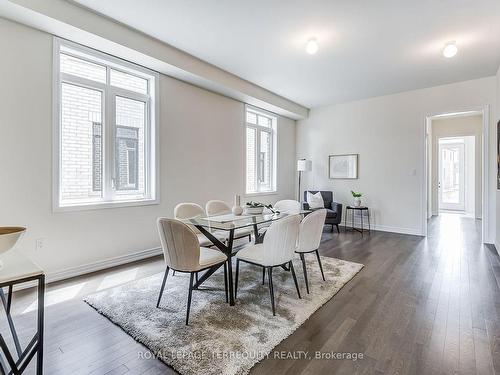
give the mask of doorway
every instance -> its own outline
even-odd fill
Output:
[[[474,219],[481,228],[483,242],[488,239],[487,227],[488,223],[488,198],[486,192],[487,186],[484,181],[487,177],[488,171],[483,168],[487,154],[487,145],[483,144],[484,140],[488,133],[488,109],[485,107],[481,109],[461,112],[439,114],[426,117],[425,172],[426,182],[424,192],[427,215],[423,224],[423,233],[427,235],[428,220],[441,215],[446,216],[459,214]]]
[[[438,172],[439,176],[438,181],[438,211],[456,211],[465,212],[465,138],[439,138],[438,145]]]

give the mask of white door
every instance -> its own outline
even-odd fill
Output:
[[[439,142],[439,180],[438,184],[439,200],[439,208],[445,210],[450,210],[465,211],[465,174],[464,151],[464,139],[441,139]]]

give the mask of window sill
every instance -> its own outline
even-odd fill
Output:
[[[76,211],[95,210],[113,208],[118,208],[131,207],[152,205],[156,205],[160,203],[159,199],[142,199],[140,200],[128,200],[124,201],[104,202],[95,203],[95,202],[90,203],[86,204],[80,204],[64,206],[53,206],[53,212],[69,212]]]
[[[247,193],[243,196],[245,197],[249,197],[266,196],[276,195],[279,193],[276,191],[268,191],[270,192],[265,192]]]

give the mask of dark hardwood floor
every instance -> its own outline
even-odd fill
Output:
[[[456,215],[442,215],[429,221],[429,238],[378,232],[363,237],[358,233],[325,233],[321,247],[322,255],[363,263],[366,267],[330,301],[314,314],[293,334],[276,347],[272,355],[252,369],[253,374],[500,374],[500,260],[493,247],[480,245],[480,221]],[[80,300],[86,294],[163,271],[163,261],[160,257],[49,285],[47,290],[45,364],[45,374],[166,374],[175,372],[158,360],[143,358],[146,349]],[[18,291],[14,297],[15,319],[25,340],[32,329],[34,291]],[[317,352],[327,356],[329,352],[362,353],[363,359],[354,360],[316,359],[274,359],[283,351],[307,351],[313,358]],[[2,319],[1,330],[5,333],[5,323]]]

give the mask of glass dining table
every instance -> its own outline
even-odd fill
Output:
[[[231,213],[211,216],[200,216],[193,218],[181,220],[184,223],[195,227],[222,252],[228,257],[228,276],[229,304],[234,306],[234,301],[232,256],[235,254],[233,247],[235,231],[239,229],[253,227],[254,237],[257,243],[259,237],[258,229],[260,225],[272,222],[294,214],[306,215],[312,211],[306,210],[290,212],[272,212],[254,215],[235,215]],[[197,289],[212,275],[223,265],[217,265],[208,269],[197,281],[192,289]],[[219,234],[223,234],[227,239],[225,242],[221,241]]]

